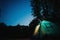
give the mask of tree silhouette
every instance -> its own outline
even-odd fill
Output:
[[[40,9],[41,11],[40,4],[40,0],[31,0],[31,4],[33,12],[34,17],[36,17],[40,19],[41,19]]]
[[[46,17],[47,19],[49,15],[48,14],[48,4],[49,6],[48,2],[50,1],[46,0],[31,0],[31,4],[33,12],[33,15],[38,18],[38,19],[43,20],[43,15],[45,20]],[[43,13],[45,14],[41,15],[41,10],[43,9]],[[42,6],[42,9],[41,8]]]
[[[59,22],[60,19],[59,15],[60,16],[60,12],[59,11],[60,11],[60,1],[59,0],[31,0],[32,11],[34,12],[32,13],[34,17],[38,18],[38,19],[43,20],[45,19],[45,20],[54,21],[54,22]],[[41,10],[43,10],[43,13],[41,13]],[[55,20],[52,19],[55,19]],[[56,19],[59,19],[59,20]],[[43,14],[41,15],[41,14]],[[56,21],[55,21],[56,20]]]
[[[0,23],[0,38],[6,38],[4,37],[9,38],[25,38],[29,37],[28,32],[29,34],[28,28],[29,30],[28,26],[20,25],[19,24],[15,26],[10,25],[10,26],[7,25],[3,23]],[[30,33],[30,35],[31,35],[31,34]]]

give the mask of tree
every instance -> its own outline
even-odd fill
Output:
[[[40,19],[41,19],[40,9],[41,11],[40,4],[40,0],[31,0],[31,4],[33,12],[34,17],[36,17]]]

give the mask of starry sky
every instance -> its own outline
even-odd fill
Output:
[[[30,4],[30,0],[0,0],[0,23],[3,22],[8,25],[13,25],[14,26],[18,24],[23,25],[27,25],[28,27],[29,24],[34,18],[32,14],[31,5]]]

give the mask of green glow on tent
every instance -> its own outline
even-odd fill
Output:
[[[49,21],[43,20],[41,23],[41,28],[40,29],[42,34],[54,34],[56,32],[56,28],[57,26],[53,23]]]

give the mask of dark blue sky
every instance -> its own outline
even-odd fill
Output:
[[[30,0],[0,0],[0,22],[3,22],[8,25],[13,25],[13,26],[18,24],[23,25],[29,25],[29,24],[32,20],[34,18],[31,11],[32,11],[31,8],[30,4]]]

